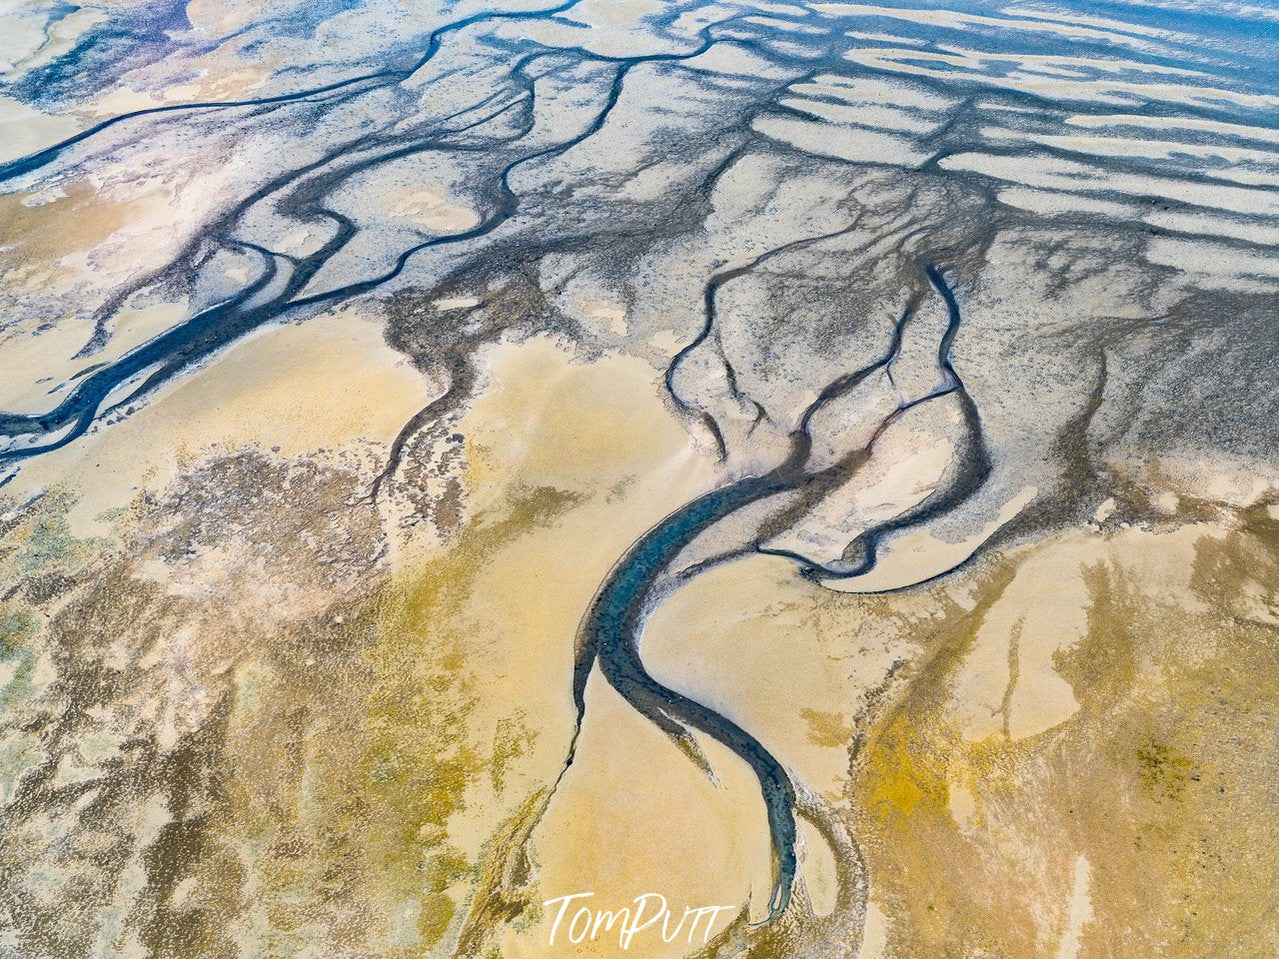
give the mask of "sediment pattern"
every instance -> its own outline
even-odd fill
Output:
[[[1279,274],[1279,13],[1267,6],[1124,3],[461,2],[41,3],[5,15],[0,271],[0,953],[18,956],[554,956],[540,902],[588,887],[615,907],[648,890],[739,905],[709,943],[635,941],[646,957],[1269,956],[1277,949],[1272,818],[1279,434],[1274,335]],[[575,946],[584,955],[623,954],[607,937]]]

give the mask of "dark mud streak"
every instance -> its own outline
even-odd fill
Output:
[[[0,415],[0,431],[11,437],[53,433],[70,426],[68,435],[48,443],[17,444],[0,453],[0,463],[56,449],[83,433],[98,413],[93,407],[116,387],[152,364],[158,364],[142,393],[258,326],[299,310],[328,308],[339,300],[373,292],[397,278],[415,255],[447,243],[459,244],[485,237],[513,216],[519,203],[508,182],[517,165],[564,152],[597,133],[616,102],[626,73],[639,64],[678,63],[693,59],[719,43],[735,45],[795,74],[763,96],[730,132],[750,142],[750,118],[767,109],[791,112],[779,99],[787,84],[814,78],[822,71],[901,79],[891,68],[851,64],[845,55],[852,41],[843,29],[862,20],[829,11],[817,21],[830,32],[804,35],[802,49],[777,43],[774,31],[752,29],[743,10],[701,27],[691,50],[625,58],[596,54],[579,47],[542,48],[518,60],[508,74],[532,106],[531,82],[520,71],[537,56],[576,56],[583,62],[620,65],[599,120],[578,137],[510,161],[498,174],[490,193],[491,209],[480,226],[457,235],[434,238],[404,250],[387,272],[325,292],[306,295],[307,282],[356,234],[356,225],[321,206],[321,197],[363,169],[432,148],[474,153],[496,148],[443,142],[421,133],[369,135],[340,146],[318,162],[282,174],[213,223],[171,263],[112,295],[97,314],[97,330],[83,353],[92,354],[107,341],[107,321],[131,294],[152,281],[193,274],[209,243],[227,244],[231,227],[255,205],[278,190],[353,153],[371,149],[374,154],[295,188],[291,198],[279,201],[282,210],[302,220],[328,220],[337,233],[321,251],[291,263],[293,274],[284,293],[258,305],[245,296],[204,310],[181,326],[89,377],[53,411],[39,416]],[[447,39],[472,27],[506,22],[548,20],[575,7],[576,0],[539,10],[479,12],[438,27],[425,36],[423,47],[407,67],[375,71],[294,92],[230,102],[202,102],[169,105],[115,116],[48,148],[0,167],[0,183],[16,180],[61,159],[69,150],[121,124],[150,116],[233,109],[271,110],[290,105],[338,102],[405,83],[433,61]],[[944,79],[915,76],[909,82],[943,95],[960,95],[939,128],[921,139],[932,153],[921,169],[940,174],[939,160],[967,149],[1010,156],[1017,151],[972,140],[970,129],[980,126],[984,103],[1005,103],[1062,113],[1105,115],[1110,105],[1058,101],[1047,95],[996,88],[958,72]],[[1140,158],[1111,158],[1106,167],[1215,186],[1235,186],[1232,180]],[[1204,119],[1233,120],[1235,114],[1200,103],[1170,105],[1152,101],[1132,107],[1132,112],[1160,117],[1173,111]],[[680,407],[705,425],[723,455],[725,439],[713,418]],[[1171,65],[1175,60],[1158,53],[1127,51],[1141,62]],[[1035,151],[1068,159],[1091,159],[1060,147],[1042,146]],[[946,177],[972,185],[991,182],[978,174],[944,172]],[[706,181],[711,185],[743,147],[741,141]],[[1152,197],[1166,209],[1194,211],[1194,205]],[[1222,238],[1218,242],[1243,249],[1257,246],[1245,240]],[[1091,39],[1081,49],[1101,54],[1109,48]],[[998,39],[983,29],[974,39],[981,45]],[[680,9],[659,18],[663,26],[675,24]],[[714,290],[708,290],[708,326],[714,306]],[[507,143],[518,143],[532,128],[528,126]],[[1273,128],[1274,123],[1254,116],[1255,125]],[[1177,231],[1151,228],[1154,234],[1177,236]]]
[[[51,412],[36,417],[0,413],[0,434],[58,438],[0,451],[0,464],[62,447],[89,429],[108,397],[137,379],[124,404],[263,324],[384,290],[419,253],[487,238],[518,214],[521,201],[510,182],[521,166],[561,155],[599,133],[615,110],[629,72],[644,64],[680,65],[724,42],[758,55],[789,73],[723,130],[727,152],[690,193],[705,203],[721,177],[755,142],[750,120],[763,111],[796,112],[779,101],[788,85],[827,72],[902,80],[900,72],[850,63],[844,56],[848,38],[831,34],[804,38],[807,49],[793,56],[765,38],[729,32],[739,13],[700,28],[687,52],[631,57],[603,56],[578,47],[501,46],[512,57],[503,88],[451,115],[392,134],[393,124],[342,143],[313,162],[275,176],[205,228],[172,262],[133,282],[100,308],[89,354],[106,343],[108,321],[130,296],[153,283],[192,274],[219,249],[247,250],[262,262],[249,286],[110,364],[84,370],[75,389]],[[951,360],[962,319],[959,300],[938,262],[972,258],[1011,212],[994,198],[994,178],[942,169],[942,159],[969,150],[1009,156],[1018,152],[981,142],[972,132],[993,115],[987,104],[1035,107],[1060,118],[1066,113],[1102,116],[1116,108],[993,88],[957,73],[946,80],[916,76],[908,82],[946,97],[959,96],[944,122],[920,140],[930,154],[916,173],[974,187],[987,223],[963,245],[927,250],[920,288],[941,296],[950,317],[936,356],[943,383],[927,395],[902,404],[882,422],[868,444],[819,472],[807,471],[813,415],[822,405],[853,390],[876,372],[888,373],[921,296],[914,296],[898,321],[885,356],[830,383],[803,414],[783,465],[707,493],[673,512],[634,544],[603,582],[582,623],[572,691],[578,721],[565,767],[571,765],[586,707],[585,690],[594,666],[636,710],[669,735],[694,749],[693,730],[718,740],[751,767],[763,794],[777,874],[767,917],[774,921],[787,909],[796,872],[796,787],[779,761],[753,735],[724,715],[656,681],[644,667],[640,647],[645,619],[673,588],[714,565],[757,551],[786,557],[811,580],[853,579],[874,569],[883,539],[953,511],[971,499],[989,478],[992,466],[978,411]],[[432,150],[492,158],[483,175],[481,222],[472,229],[428,239],[398,252],[386,270],[318,293],[308,289],[321,271],[358,233],[356,222],[325,206],[325,199],[353,176],[380,164]],[[951,396],[961,410],[966,439],[943,484],[914,508],[851,542],[842,562],[827,568],[795,553],[766,549],[767,533],[784,529],[865,464],[884,431],[917,405]],[[209,111],[272,111],[292,104],[321,110],[407,81],[433,61],[446,37],[482,23],[550,18],[577,5],[572,0],[540,11],[478,13],[433,30],[412,66],[369,73],[291,93],[242,101],[173,105],[116,116],[37,153],[0,166],[0,183],[12,182],[67,158],[72,149],[122,125],[147,117]],[[603,102],[579,133],[531,151],[523,143],[538,126],[531,64],[543,57],[556,63],[552,70],[598,65]],[[850,231],[853,227],[793,242],[712,275],[703,290],[703,327],[666,368],[665,383],[676,409],[706,426],[724,459],[726,438],[715,418],[678,395],[676,370],[689,354],[714,336],[717,348],[716,299],[722,286],[781,253],[811,246]],[[798,500],[776,511],[751,542],[676,574],[677,558],[690,543],[735,512],[784,493]],[[270,201],[282,215],[313,225],[324,222],[331,235],[314,254],[286,256],[235,234],[254,206]],[[472,390],[475,375],[463,351],[433,358],[450,373],[448,389],[404,424],[370,493],[374,499],[401,463],[408,441]],[[1088,428],[1106,388],[1105,351],[1100,350],[1101,374],[1083,410],[1064,432],[1059,453],[1078,465],[1087,459]],[[1105,168],[1210,185],[1238,185],[1224,177],[1167,169],[1155,161],[1115,158]],[[719,348],[732,398],[755,406],[757,426],[768,413],[738,388],[736,372]],[[1226,109],[1178,104],[1179,114],[1231,122],[1237,117]],[[945,229],[912,219],[901,246]],[[1067,160],[1090,161],[1087,155],[1047,145],[1035,151]],[[552,239],[514,248],[521,256],[545,252],[563,240]],[[1174,108],[1153,102],[1131,108],[1138,115],[1164,116]],[[862,23],[855,18],[826,17],[832,32]],[[514,132],[487,135],[483,127],[513,120]],[[1157,198],[1166,208],[1195,211],[1194,205]],[[1094,188],[1090,194],[1131,201],[1133,197]],[[776,142],[775,151],[797,156],[804,151]],[[1259,128],[1278,129],[1273,121],[1253,120]],[[661,20],[673,25],[683,7]],[[1222,239],[1243,249],[1256,244]]]
[[[0,450],[0,463],[25,458],[62,447],[88,430],[106,397],[122,384],[154,365],[160,364],[141,387],[131,392],[133,399],[159,385],[180,370],[222,348],[252,330],[281,317],[298,306],[333,302],[352,291],[348,288],[304,300],[295,299],[336,252],[346,246],[358,230],[352,219],[320,205],[321,198],[341,182],[372,165],[438,145],[441,137],[461,134],[493,118],[493,114],[452,130],[433,130],[430,138],[322,174],[316,182],[303,184],[277,203],[282,212],[307,220],[328,220],[335,228],[332,235],[316,252],[300,258],[287,258],[229,235],[236,224],[253,206],[303,174],[321,169],[353,149],[347,143],[305,168],[280,176],[259,189],[188,246],[178,262],[194,258],[208,235],[224,236],[223,245],[256,250],[266,257],[268,266],[259,278],[230,300],[211,307],[130,352],[86,378],[52,412],[36,416],[0,413],[0,432],[11,435],[48,434],[72,424],[67,434],[50,443]],[[412,252],[473,237],[494,228],[505,216],[501,209],[485,226],[462,234],[438,236],[416,247]],[[281,290],[262,303],[253,302],[276,279],[279,259],[285,259],[291,267]],[[387,278],[367,283],[369,290]]]
[[[40,168],[56,160],[71,147],[124,122],[149,116],[196,111],[272,106],[299,102],[365,84],[370,88],[388,86],[408,80],[432,60],[440,48],[444,37],[478,23],[508,20],[549,18],[575,7],[579,0],[569,0],[549,8],[533,11],[478,13],[442,26],[430,33],[420,57],[408,68],[399,70],[382,70],[291,93],[234,101],[195,102],[138,110],[112,117],[45,149],[0,166],[0,183],[15,179]]]
[[[311,164],[272,179],[193,239],[172,264],[141,280],[111,302],[117,307],[133,292],[158,277],[188,273],[208,239],[227,246],[246,245],[230,236],[236,224],[257,204],[311,172],[317,176],[294,186],[276,205],[281,213],[301,221],[329,220],[334,226],[334,235],[314,253],[298,258],[284,258],[292,268],[280,291],[261,304],[253,301],[275,277],[276,269],[227,302],[209,308],[99,370],[79,384],[53,411],[39,415],[0,413],[0,433],[10,436],[47,435],[68,427],[66,434],[48,443],[17,444],[0,451],[0,464],[59,449],[85,433],[98,415],[102,401],[119,386],[158,363],[141,388],[131,391],[131,399],[140,397],[191,364],[205,358],[254,329],[298,311],[322,309],[377,290],[399,277],[414,256],[446,244],[460,244],[490,235],[515,215],[521,199],[510,187],[510,176],[523,165],[563,154],[598,133],[615,110],[629,71],[644,63],[679,63],[704,54],[716,41],[711,30],[721,24],[709,24],[698,31],[699,43],[690,51],[631,58],[601,56],[576,48],[538,49],[517,59],[510,70],[520,96],[514,101],[461,127],[378,138],[370,134],[338,147]],[[323,206],[322,199],[361,170],[438,147],[456,153],[491,154],[503,145],[518,144],[535,128],[533,79],[524,71],[531,62],[544,57],[568,58],[573,63],[617,64],[600,110],[581,132],[558,143],[520,155],[502,166],[490,191],[490,209],[477,226],[459,233],[432,237],[401,252],[388,271],[320,293],[300,295],[335,254],[344,249],[359,230],[351,219]],[[471,144],[446,141],[475,129],[522,105],[524,120],[514,136]],[[576,1],[534,14],[494,13],[474,16],[436,31],[412,74],[433,58],[445,33],[485,20],[545,18],[573,7]],[[327,171],[328,165],[369,147],[375,154]],[[443,123],[472,112],[495,97],[490,96],[439,122]],[[100,344],[106,316],[99,315],[94,344]]]
[[[809,248],[827,240],[846,235],[856,229],[859,221],[855,219],[850,225],[815,237],[802,238],[769,250],[740,265],[725,269],[713,275],[704,288],[703,299],[703,326],[694,339],[676,353],[667,367],[664,377],[666,391],[682,414],[694,418],[712,434],[721,462],[727,454],[724,436],[719,425],[709,413],[696,409],[682,398],[674,385],[678,370],[685,359],[717,333],[716,321],[717,299],[720,290],[731,281],[748,274],[770,260],[786,253]],[[723,354],[722,347],[716,338],[717,351],[725,367],[731,395],[736,399],[742,399],[737,384],[735,371]],[[706,190],[710,189],[717,178],[728,169],[729,160],[717,167],[714,179],[708,180]],[[763,416],[763,408],[756,403],[757,411]]]

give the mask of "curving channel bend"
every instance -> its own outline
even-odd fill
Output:
[[[894,363],[913,310],[908,310],[898,322],[889,351],[876,361],[835,381],[806,409],[790,439],[790,452],[781,464],[761,475],[744,477],[684,504],[645,534],[621,558],[599,590],[582,623],[574,676],[573,695],[580,727],[586,715],[585,686],[596,665],[610,684],[641,714],[677,740],[696,730],[726,746],[754,772],[763,798],[774,859],[775,879],[766,922],[777,920],[789,906],[798,866],[796,848],[796,789],[788,772],[755,736],[715,710],[656,681],[646,669],[640,651],[645,620],[671,591],[711,565],[704,562],[678,576],[680,555],[703,534],[748,506],[794,493],[786,508],[792,512],[820,499],[835,482],[845,481],[866,461],[877,437],[902,415],[923,404],[953,395],[963,398],[972,447],[968,468],[952,483],[910,513],[862,534],[865,559],[842,576],[865,574],[874,565],[875,543],[880,537],[954,507],[983,482],[990,468],[981,440],[979,419],[951,362],[951,351],[962,320],[958,302],[939,267],[928,263],[923,270],[937,295],[944,299],[949,319],[935,354],[941,384],[923,396],[903,400],[874,430],[870,442],[820,470],[809,469],[812,418],[824,405],[851,392]],[[767,551],[756,541],[720,557],[721,562],[750,550]],[[806,574],[814,574],[814,565],[801,560]]]
[[[6,73],[4,97],[59,122],[58,133],[3,154],[0,191],[18,214],[0,255],[20,246],[21,219],[81,191],[130,224],[142,183],[164,198],[162,224],[116,256],[67,257],[63,282],[26,283],[25,262],[7,273],[0,332],[87,331],[55,372],[7,363],[0,421],[0,487],[38,458],[130,416],[165,386],[255,331],[355,307],[384,320],[386,341],[445,389],[401,427],[367,499],[396,492],[407,445],[474,397],[482,348],[551,333],[597,353],[635,351],[661,371],[668,405],[715,448],[727,481],[675,510],[633,544],[601,584],[580,625],[572,685],[578,732],[588,718],[587,681],[596,670],[637,711],[700,762],[696,736],[718,741],[753,771],[764,805],[775,873],[765,924],[778,929],[796,909],[798,818],[823,816],[820,803],[751,730],[652,676],[642,655],[645,620],[674,592],[710,568],[758,553],[792,562],[806,579],[854,594],[907,588],[951,572],[998,538],[1086,522],[1158,444],[1265,458],[1276,445],[1270,388],[1279,229],[1276,22],[1206,6],[1123,2],[896,4],[755,2],[424,4],[410,16],[388,0],[281,2],[241,25],[199,20],[198,4],[118,4],[123,20],[83,34],[63,57]],[[828,521],[889,437],[921,420],[950,446],[945,467],[924,493],[853,529]],[[253,94],[152,99],[157,105],[112,111],[110,91],[166,92],[174,77],[205,77],[221,56],[264,72]],[[430,184],[466,216],[406,222],[393,193]],[[912,531],[971,546],[919,567],[902,561],[901,543]],[[158,304],[183,310],[171,325],[128,340],[129,311]],[[606,298],[632,325],[619,334],[577,307]],[[847,914],[864,913],[865,883],[849,867]],[[88,209],[53,224],[69,233],[101,211]],[[856,843],[843,834],[844,859],[857,863]]]

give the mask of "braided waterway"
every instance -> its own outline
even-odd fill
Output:
[[[641,726],[714,790],[761,806],[730,821],[744,844],[766,833],[771,875],[707,955],[894,955],[1125,955],[1117,929],[1137,929],[1145,950],[1217,948],[1202,883],[1161,859],[1149,886],[1192,912],[1125,912],[1133,863],[1106,866],[1095,823],[1120,822],[1136,849],[1208,850],[1196,868],[1240,887],[1229,908],[1270,930],[1222,815],[1203,805],[1238,788],[1240,822],[1268,795],[1238,749],[1215,767],[1206,742],[1253,743],[1268,727],[1236,685],[1230,655],[1263,670],[1273,612],[1275,294],[1279,293],[1279,16],[1272,4],[677,2],[205,1],[31,6],[7,19],[0,115],[15,135],[0,147],[0,479],[6,677],[0,849],[14,948],[25,955],[300,953],[346,929],[338,955],[487,955],[535,923],[539,871],[555,875],[545,825],[594,773],[578,748],[593,732],[624,752]],[[858,631],[803,655],[852,665],[819,704],[734,700],[751,657],[703,661],[690,605],[717,602],[762,568],[788,586],[758,616],[779,621],[806,603]],[[62,857],[86,887],[83,924],[30,864]],[[572,582],[543,617],[538,566],[517,561],[523,548]],[[815,782],[804,739],[819,741],[839,775]],[[1094,766],[1119,785],[1111,807],[1083,788]],[[801,688],[806,662],[775,668],[777,688]],[[305,750],[313,736],[343,758],[329,768]],[[593,540],[565,516],[610,526]],[[538,391],[581,374],[590,389]],[[1142,658],[1156,647],[1171,663],[1164,675]],[[514,380],[530,400],[497,403]],[[1207,695],[1197,720],[1176,712]]]

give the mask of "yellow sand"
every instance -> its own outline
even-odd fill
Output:
[[[254,444],[264,449],[279,447],[283,456],[349,446],[361,440],[388,444],[411,415],[434,396],[432,383],[383,342],[380,326],[350,310],[294,326],[270,327],[239,341],[192,373],[178,378],[138,404],[138,411],[118,424],[101,426],[67,447],[27,462],[9,488],[18,497],[36,489],[69,482],[82,499],[69,516],[74,529],[82,535],[104,530],[95,520],[101,513],[127,504],[142,489],[162,490],[180,469],[216,449],[226,453]]]

